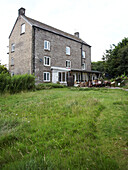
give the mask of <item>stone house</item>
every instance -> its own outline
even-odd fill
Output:
[[[9,70],[12,75],[17,74],[35,74],[37,82],[51,82],[55,83],[59,82],[67,85],[68,76],[72,76],[75,83],[84,82],[89,80],[93,80],[98,78],[100,74],[99,72],[91,70],[91,46],[84,41],[79,37],[79,32],[77,32],[73,35],[67,33],[57,29],[35,20],[30,18],[25,15],[25,9],[21,7],[18,11],[18,16],[9,37]]]

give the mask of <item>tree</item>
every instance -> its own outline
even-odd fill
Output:
[[[109,76],[114,78],[115,77],[119,76],[125,73],[127,76],[128,74],[128,38],[124,38],[122,41],[117,44],[117,46],[113,44],[114,45],[111,45],[109,50],[106,50],[106,52],[103,56],[104,62],[105,62],[104,67],[105,70],[104,70]]]
[[[92,62],[91,64],[92,70],[97,71],[104,72],[104,62],[102,61],[98,61],[96,62]]]
[[[9,72],[5,66],[4,65],[0,65],[0,74],[3,73],[9,73]]]

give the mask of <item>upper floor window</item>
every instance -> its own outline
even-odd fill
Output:
[[[49,82],[50,80],[50,72],[44,72],[43,75],[43,79],[45,82]]]
[[[44,65],[46,66],[50,66],[50,57],[46,56],[44,56]]]
[[[22,24],[21,27],[21,34],[25,33],[25,24]]]
[[[13,44],[15,43],[11,44],[11,52],[14,52],[15,50],[15,44]]]
[[[85,58],[85,51],[82,51],[82,58]]]
[[[70,47],[66,47],[66,55],[70,55]]]
[[[46,40],[44,42],[44,48],[45,50],[49,50],[50,52],[50,42]]]
[[[82,65],[82,69],[85,70],[86,68],[86,64],[84,62]]]
[[[14,58],[12,56],[11,61],[11,66],[15,65],[14,64]]]
[[[71,68],[71,61],[70,60],[66,60],[66,66],[67,68]]]

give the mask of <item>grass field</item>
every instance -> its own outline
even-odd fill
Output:
[[[24,170],[34,170],[39,169],[43,170],[47,169],[51,170],[55,170],[59,169],[64,170],[115,170],[124,170],[128,169],[128,92],[122,90],[102,89],[69,89],[66,88],[62,89],[56,89],[37,91],[36,92],[22,93],[14,95],[8,95],[0,96],[0,169],[6,169],[13,170],[17,169]]]

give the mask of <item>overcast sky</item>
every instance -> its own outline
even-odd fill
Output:
[[[62,30],[71,34],[77,31],[80,33],[80,38],[92,46],[92,56],[91,54],[92,61],[97,61],[101,60],[102,56],[106,49],[109,49],[111,44],[116,44],[120,41],[125,37],[128,37],[128,0],[4,0],[0,2],[0,23],[1,21],[0,28],[0,59],[3,65],[8,63],[8,54],[7,56],[8,49],[7,47],[9,43],[9,39],[8,38],[14,24],[17,18],[18,14],[18,9],[23,6],[26,10],[26,16],[35,19],[44,23]]]

